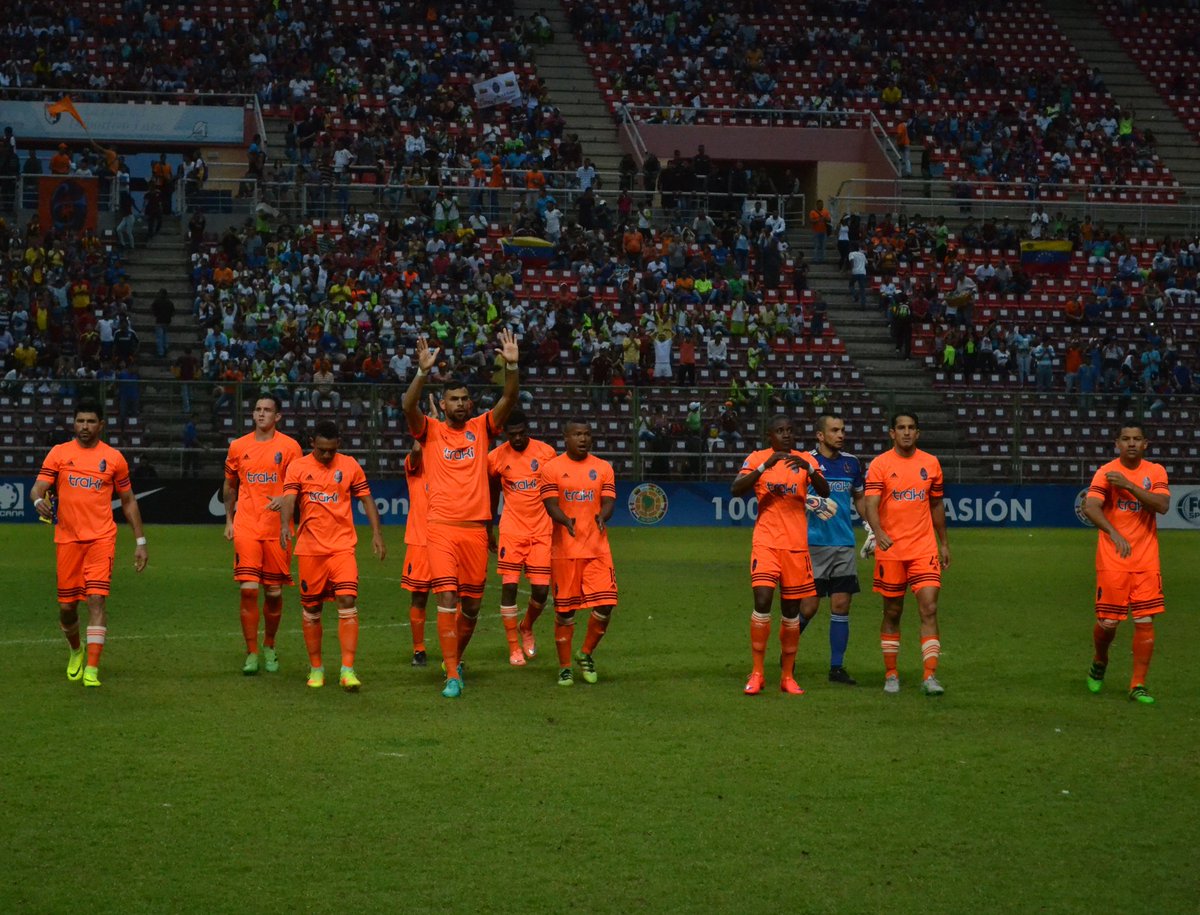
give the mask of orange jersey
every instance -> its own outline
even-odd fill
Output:
[[[113,504],[118,494],[131,489],[127,462],[121,453],[104,442],[97,442],[93,447],[84,448],[75,439],[56,446],[47,454],[37,478],[52,484],[58,503],[54,539],[56,543],[91,541],[116,537],[117,529],[113,514]]]
[[[285,494],[295,494],[301,512],[294,552],[296,556],[321,556],[353,550],[357,541],[352,510],[352,498],[371,498],[370,490],[362,467],[352,457],[338,453],[328,465],[321,464],[312,454],[296,459],[289,466],[284,487]]]
[[[601,499],[606,498],[616,499],[615,475],[611,464],[592,455],[575,462],[564,453],[541,466],[540,493],[543,500],[555,498],[564,514],[575,520],[575,537],[562,525],[553,525],[552,555],[554,559],[578,559],[605,557],[611,561],[611,553],[606,530],[602,532],[597,526],[595,517],[601,513]]]
[[[791,454],[801,459],[802,465],[794,470],[782,460],[770,468],[755,482],[754,491],[758,501],[758,514],[751,545],[794,551],[808,551],[808,522],[805,503],[809,485],[810,468],[819,469],[811,455],[792,449]],[[762,449],[752,453],[746,458],[739,472],[739,476],[752,472],[775,452],[771,449]]]
[[[491,412],[470,418],[462,430],[456,430],[438,419],[427,417],[423,429],[414,431],[414,437],[422,443],[428,496],[428,521],[433,522],[483,522],[492,519],[487,471],[487,456],[490,439],[495,433]]]
[[[426,528],[428,514],[428,498],[424,462],[414,468],[411,454],[405,458],[404,468],[408,491],[409,505],[405,526],[404,541],[406,545],[421,546],[427,545]]]
[[[499,532],[503,535],[518,534],[534,538],[551,536],[553,523],[544,506],[540,489],[540,468],[556,456],[555,449],[547,443],[531,438],[524,451],[516,451],[508,442],[491,451],[488,456],[489,476],[500,479],[504,500]]]
[[[1135,469],[1128,469],[1117,459],[1102,466],[1096,471],[1089,488],[1087,498],[1101,501],[1104,516],[1118,533],[1131,543],[1131,554],[1124,559],[1119,556],[1110,538],[1103,534],[1099,535],[1096,556],[1096,569],[1101,570],[1115,570],[1135,572],[1156,572],[1160,570],[1157,534],[1157,513],[1143,505],[1128,491],[1114,487],[1105,479],[1108,473],[1116,471],[1138,486],[1156,494],[1169,494],[1167,474],[1162,465],[1143,459]]]
[[[267,507],[268,500],[282,495],[287,469],[291,462],[303,456],[298,442],[277,430],[271,439],[259,442],[252,433],[239,437],[230,443],[224,466],[226,479],[237,482],[238,495],[234,517],[234,536],[254,540],[277,540],[280,533],[280,513],[271,511]]]
[[[939,461],[929,453],[916,449],[911,457],[905,458],[892,449],[878,456],[870,463],[865,482],[865,496],[879,496],[879,519],[882,528],[894,542],[887,551],[877,553],[877,558],[892,560],[920,559],[938,555],[939,550],[930,507],[931,500],[944,498],[943,476]]]

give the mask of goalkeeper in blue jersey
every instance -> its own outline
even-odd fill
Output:
[[[857,681],[845,669],[844,658],[849,636],[849,613],[853,594],[860,591],[851,507],[863,518],[864,471],[860,461],[854,456],[843,451],[845,436],[845,422],[836,415],[825,413],[818,417],[815,430],[816,447],[810,451],[830,485],[830,496],[824,500],[811,494],[808,500],[808,536],[814,579],[819,598],[830,598],[830,682],[856,685]],[[864,556],[872,550],[874,535],[863,520],[868,533]]]

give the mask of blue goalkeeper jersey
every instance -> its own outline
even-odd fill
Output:
[[[852,522],[853,514],[852,495],[864,492],[864,476],[861,462],[853,455],[843,452],[832,458],[823,457],[815,447],[810,453],[816,460],[830,487],[830,496],[836,503],[838,511],[833,518],[823,521],[812,512],[808,512],[808,541],[810,546],[826,546],[849,547],[856,546]]]

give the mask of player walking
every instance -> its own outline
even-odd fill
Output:
[[[428,511],[428,498],[424,468],[423,450],[419,442],[414,442],[404,464],[409,500],[409,505],[404,534],[405,550],[401,583],[401,588],[411,593],[411,602],[409,612],[413,651],[411,664],[414,668],[427,666],[426,648],[424,638],[427,602],[431,586],[426,527]]]
[[[234,579],[240,586],[240,619],[247,652],[242,670],[243,675],[256,675],[259,670],[258,637],[260,587],[263,593],[262,614],[264,618],[263,655],[267,672],[277,672],[279,667],[274,640],[282,618],[282,586],[294,584],[290,574],[290,555],[281,548],[280,528],[285,519],[290,528],[291,516],[280,516],[280,507],[287,468],[292,461],[302,456],[302,450],[295,440],[277,429],[282,407],[280,398],[265,393],[257,398],[253,411],[253,431],[232,441],[225,458],[223,496],[226,513],[225,539],[234,543]]]
[[[755,451],[746,458],[730,489],[737,498],[752,492],[758,499],[758,514],[753,534],[750,566],[753,601],[750,630],[753,668],[743,691],[749,696],[761,693],[765,684],[764,658],[771,627],[771,610],[777,587],[780,593],[781,621],[781,691],[798,696],[804,692],[794,678],[794,667],[802,626],[816,613],[818,602],[807,538],[806,502],[810,485],[821,500],[829,496],[830,488],[812,456],[795,450],[792,421],[785,416],[773,416],[768,426],[769,448]]]
[[[611,464],[590,454],[592,435],[588,421],[575,417],[564,425],[565,453],[547,462],[541,467],[540,492],[546,512],[553,519],[552,567],[555,613],[555,641],[559,664],[558,686],[573,686],[572,649],[576,610],[591,609],[587,631],[580,651],[574,655],[586,683],[596,683],[598,679],[593,653],[606,632],[617,601],[617,584],[606,528],[615,508],[615,474]]]
[[[1168,511],[1170,499],[1166,469],[1144,458],[1148,444],[1142,424],[1128,421],[1120,428],[1115,446],[1119,457],[1100,467],[1094,475],[1083,508],[1085,516],[1100,530],[1096,555],[1096,622],[1093,632],[1095,653],[1086,684],[1093,694],[1101,691],[1109,657],[1109,649],[1121,620],[1132,614],[1134,623],[1133,662],[1129,699],[1149,705],[1155,701],[1144,686],[1154,647],[1154,617],[1164,611],[1157,531],[1157,515]]]
[[[358,636],[356,534],[352,512],[352,499],[358,497],[371,526],[373,554],[381,561],[386,558],[386,546],[382,534],[378,512],[361,465],[351,457],[338,453],[341,432],[335,422],[324,420],[314,427],[313,452],[290,463],[280,507],[284,518],[292,518],[297,502],[301,506],[295,545],[301,582],[302,626],[311,665],[307,685],[315,689],[324,686],[321,615],[324,602],[332,597],[338,605],[338,634],[341,651],[340,685],[347,691],[357,691],[362,684],[354,669]],[[286,524],[280,530],[280,544],[285,550],[290,547],[291,533]]]
[[[121,453],[100,439],[105,424],[99,403],[82,400],[76,406],[73,425],[74,439],[51,448],[43,463],[30,494],[39,517],[54,521],[60,627],[71,648],[66,673],[69,681],[82,681],[85,687],[99,687],[98,668],[107,633],[107,599],[110,589],[117,531],[112,512],[114,493],[135,536],[134,567],[139,574],[146,566],[148,557],[140,512],[131,487],[127,462]],[[80,641],[78,607],[80,600],[86,601],[89,617],[86,633],[86,657]]]
[[[866,519],[876,537],[876,563],[873,590],[883,596],[883,620],[881,630],[881,647],[885,664],[885,693],[896,694],[900,687],[897,664],[900,642],[900,625],[907,587],[915,593],[920,617],[920,632],[924,668],[922,690],[928,696],[941,696],[945,690],[936,677],[940,648],[937,613],[942,570],[951,564],[943,500],[943,475],[938,458],[917,448],[920,433],[917,415],[900,411],[892,416],[889,434],[894,446],[871,461],[866,477],[864,506]]]
[[[557,455],[553,446],[529,436],[526,414],[518,409],[511,413],[504,425],[506,442],[491,451],[488,457],[488,470],[491,483],[492,514],[495,515],[500,493],[505,497],[500,521],[497,566],[502,582],[500,614],[508,643],[510,665],[522,666],[537,653],[532,626],[543,610],[548,595],[551,571],[551,548],[554,525],[543,504],[540,488],[540,468]],[[518,622],[517,591],[522,571],[530,583],[531,594],[524,618]]]

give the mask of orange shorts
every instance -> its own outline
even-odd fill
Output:
[[[806,550],[787,550],[761,546],[751,546],[751,584],[753,588],[764,587],[779,590],[781,599],[793,600],[816,596],[817,592],[813,575],[810,553]]]
[[[1136,572],[1115,570],[1097,570],[1097,585],[1095,611],[1097,618],[1107,620],[1124,620],[1129,614],[1136,620],[1161,613],[1165,610],[1161,574],[1157,571]]]
[[[502,533],[499,540],[497,559],[497,570],[504,583],[517,583],[523,570],[531,585],[546,585],[550,584],[551,568],[551,538],[533,538]]]
[[[431,591],[431,575],[428,549],[425,544],[406,544],[402,571],[401,588],[414,593]]]
[[[262,540],[234,536],[234,580],[240,582],[255,582],[268,586],[294,585],[290,572],[290,551],[284,550],[278,539]]]
[[[431,589],[434,593],[455,592],[461,597],[482,598],[486,582],[488,549],[486,527],[482,524],[465,526],[434,523],[427,527],[427,544],[431,576]]]
[[[302,604],[309,606],[329,600],[338,595],[358,595],[358,570],[355,552],[351,549],[340,552],[318,556],[302,555],[298,557],[301,599]]]
[[[936,553],[931,557],[919,559],[899,560],[883,559],[877,552],[873,587],[873,591],[885,597],[903,597],[908,587],[915,593],[926,587],[941,587],[941,565],[940,556]]]
[[[56,555],[58,599],[59,603],[71,603],[82,599],[89,595],[109,595],[115,552],[115,538],[99,540],[56,543]]]
[[[566,612],[593,607],[612,606],[616,604],[618,594],[614,568],[610,556],[576,559],[554,559],[552,563],[553,593],[556,612]]]

